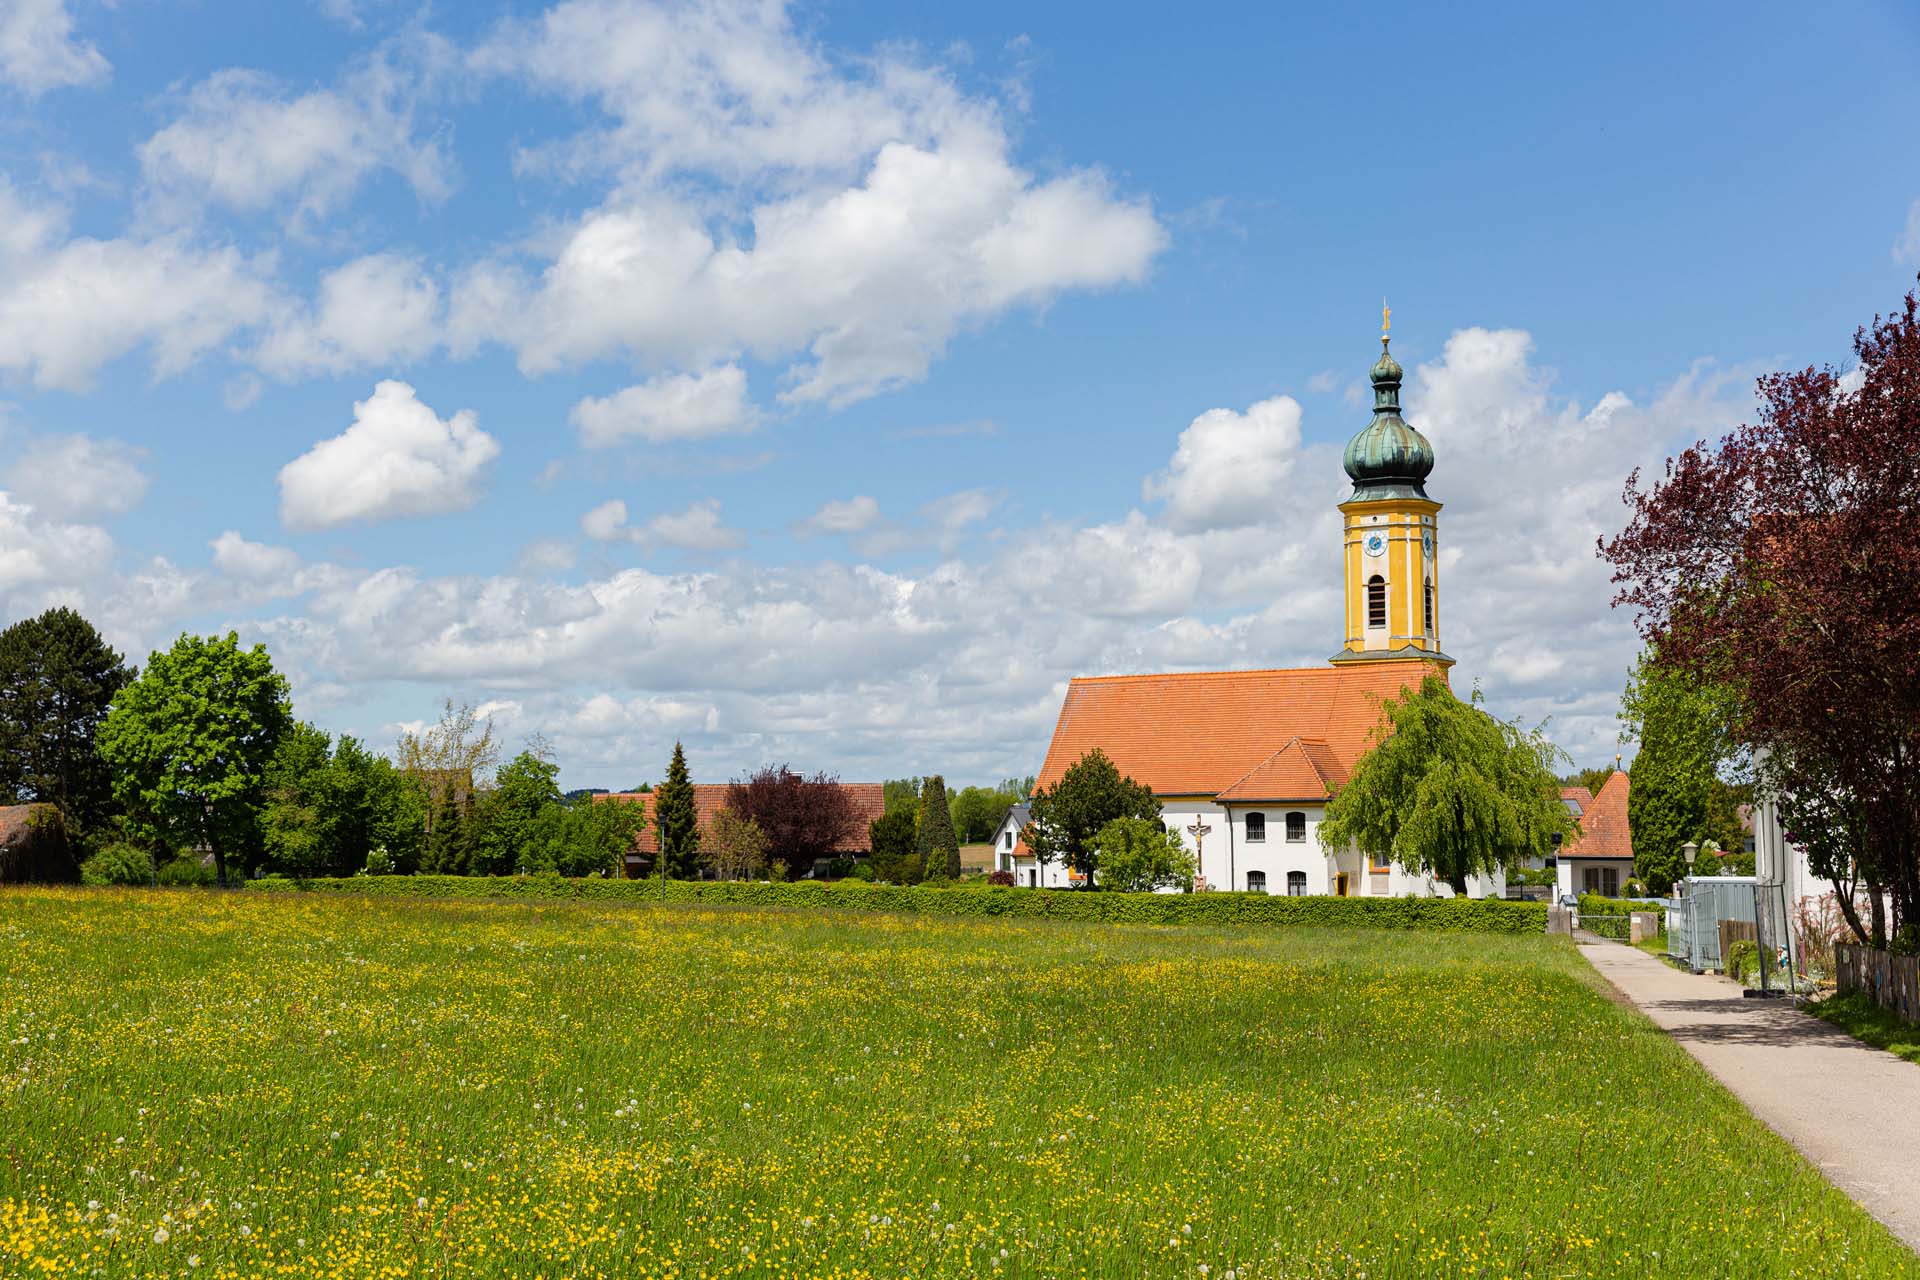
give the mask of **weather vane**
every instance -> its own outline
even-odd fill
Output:
[[[1390,331],[1390,325],[1391,311],[1387,303],[1385,296],[1383,296],[1382,308],[1383,314],[1383,324],[1382,331],[1384,335]]]

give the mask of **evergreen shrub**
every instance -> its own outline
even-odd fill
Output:
[[[1163,894],[966,886],[940,888],[874,884],[851,879],[835,882],[667,881],[664,897],[670,902],[776,907],[828,908],[936,916],[1038,918],[1127,923],[1389,928],[1404,930],[1517,934],[1545,933],[1546,904],[1487,899],[1294,897],[1243,893]],[[249,883],[255,891],[306,891],[431,898],[568,897],[597,900],[658,901],[663,894],[659,880],[571,879],[557,876],[481,877],[415,875]]]

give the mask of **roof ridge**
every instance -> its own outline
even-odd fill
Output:
[[[1288,739],[1286,743],[1264,758],[1238,778],[1214,794],[1221,795],[1229,793],[1292,748],[1301,744],[1300,736],[1296,734]],[[1309,766],[1325,781],[1324,775],[1319,775],[1319,771],[1303,748],[1301,754],[1308,759]]]
[[[1179,680],[1286,674],[1334,675],[1343,672],[1342,668],[1329,665],[1308,667],[1233,669],[1173,672],[1118,673],[1094,676],[1075,676],[1070,679],[1070,684],[1080,684],[1143,680]]]

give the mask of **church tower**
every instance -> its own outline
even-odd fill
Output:
[[[1335,663],[1418,660],[1449,666],[1455,661],[1440,650],[1437,566],[1437,516],[1442,504],[1429,498],[1423,484],[1435,464],[1431,444],[1401,417],[1399,398],[1403,370],[1390,354],[1390,311],[1383,308],[1382,353],[1370,372],[1375,401],[1373,419],[1347,445],[1343,465],[1355,488],[1339,508],[1344,517],[1345,637],[1343,648],[1330,659]]]

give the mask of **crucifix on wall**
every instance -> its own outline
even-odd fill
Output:
[[[1196,815],[1194,822],[1185,829],[1194,837],[1196,875],[1194,879],[1194,890],[1199,891],[1205,889],[1205,881],[1202,873],[1203,865],[1203,848],[1205,836],[1210,833],[1212,827]]]

